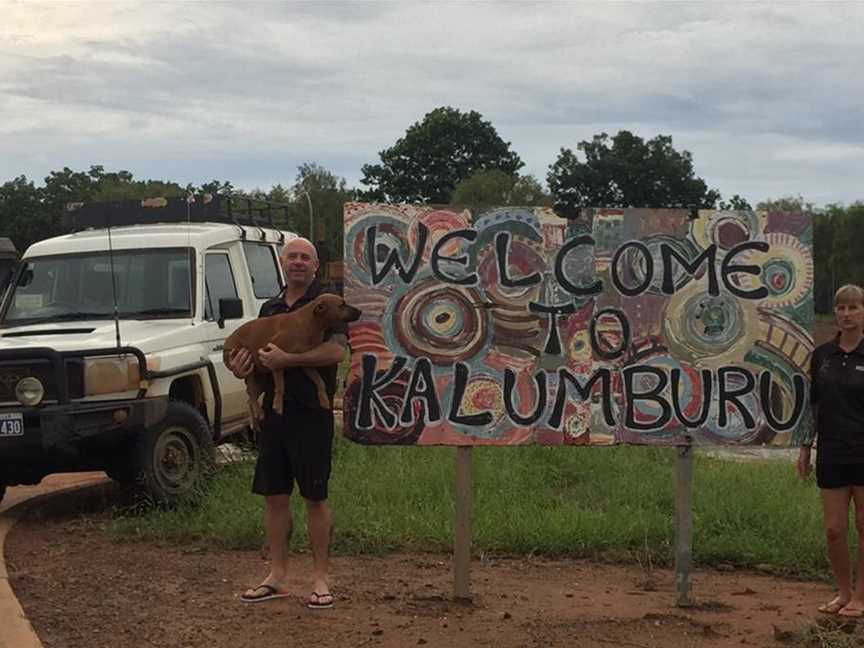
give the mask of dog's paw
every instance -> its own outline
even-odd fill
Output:
[[[249,406],[249,415],[250,427],[256,432],[260,432],[261,428],[260,421],[262,421],[264,417],[263,408],[256,403],[257,407],[250,403]]]

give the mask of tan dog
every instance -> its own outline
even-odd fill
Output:
[[[258,400],[263,391],[256,373],[270,371],[260,362],[258,351],[271,343],[286,353],[300,353],[308,351],[323,343],[325,330],[336,324],[355,321],[362,315],[359,310],[346,304],[343,298],[334,294],[324,293],[295,311],[256,319],[241,326],[225,340],[222,359],[228,364],[232,351],[244,348],[251,352],[255,367],[251,374],[245,379],[253,428],[257,429],[264,412]],[[318,371],[311,367],[304,367],[304,372],[316,384],[320,406],[328,410],[331,405],[325,386]],[[274,383],[274,397],[273,408],[279,414],[283,414],[284,382],[283,371],[273,371]]]

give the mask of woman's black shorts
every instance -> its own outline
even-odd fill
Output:
[[[332,448],[334,425],[332,410],[299,406],[284,409],[283,417],[271,411],[267,413],[258,437],[258,455],[252,487],[254,494],[266,495],[291,494],[296,480],[301,497],[313,501],[322,501],[328,498],[328,483],[331,470]]]
[[[838,464],[840,463],[821,463],[816,461],[816,475],[818,487],[823,489],[842,488],[854,486],[864,486],[864,464],[860,463]]]

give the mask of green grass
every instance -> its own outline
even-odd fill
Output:
[[[621,447],[607,448],[535,447],[474,448],[473,453],[473,550],[498,553],[533,553],[671,565],[674,559],[675,451],[671,448]],[[814,484],[797,481],[792,464],[779,462],[734,462],[696,456],[694,463],[694,558],[697,564],[769,565],[780,574],[823,577],[827,572],[818,492]],[[455,448],[362,447],[340,438],[336,443],[330,501],[334,511],[334,553],[380,553],[397,549],[449,551],[453,538]],[[253,464],[240,462],[222,467],[201,502],[171,510],[121,513],[108,523],[108,530],[117,539],[143,538],[251,549],[259,547],[263,538],[263,499],[249,493]],[[306,546],[305,516],[302,502],[296,497],[294,547]]]
[[[854,632],[854,625],[846,628],[824,627],[817,623],[807,627],[796,637],[790,637],[794,639],[794,648],[861,648],[864,644],[864,640]]]

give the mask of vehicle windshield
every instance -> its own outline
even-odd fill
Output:
[[[117,309],[121,318],[132,319],[148,318],[191,317],[190,307],[192,286],[190,278],[192,250],[178,248],[114,251],[113,258],[106,252],[40,257],[25,259],[16,284],[10,287],[2,325],[83,319],[114,318],[115,288]],[[114,283],[112,288],[112,264]]]

